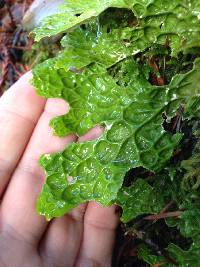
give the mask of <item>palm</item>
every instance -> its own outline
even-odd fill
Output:
[[[37,163],[39,156],[43,153],[48,153],[63,149],[66,144],[75,141],[81,141],[93,139],[102,133],[102,129],[97,127],[84,136],[77,140],[77,137],[72,135],[61,139],[53,136],[48,125],[50,118],[66,112],[66,105],[60,100],[48,100],[45,104],[45,100],[35,95],[34,89],[28,83],[31,74],[27,74],[12,88],[0,99],[0,197],[1,201],[0,206],[0,267],[31,267],[82,266],[110,266],[116,226],[119,219],[115,213],[115,207],[104,208],[93,202],[82,205],[74,210],[69,214],[61,218],[53,220],[49,223],[41,216],[37,215],[35,208],[35,201],[41,189],[43,182],[44,175]]]

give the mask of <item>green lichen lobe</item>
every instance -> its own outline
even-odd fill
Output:
[[[159,170],[164,166],[182,137],[179,133],[172,135],[164,130],[162,125],[163,119],[161,113],[165,112],[170,117],[174,116],[180,105],[184,105],[189,117],[191,105],[194,109],[195,96],[198,92],[198,77],[195,71],[200,67],[200,62],[198,59],[192,72],[182,75],[177,75],[169,85],[161,87],[152,86],[146,80],[145,76],[141,79],[142,73],[137,63],[128,61],[123,63],[135,73],[132,86],[122,87],[117,84],[117,80],[112,78],[104,67],[92,65],[83,73],[73,74],[63,70],[53,77],[59,78],[57,83],[62,86],[59,90],[68,102],[71,108],[71,113],[53,120],[58,125],[62,119],[64,133],[75,133],[81,135],[97,124],[105,124],[105,133],[95,141],[71,144],[62,152],[53,155],[43,156],[40,162],[45,171],[47,176],[45,184],[37,205],[39,212],[50,218],[60,216],[79,204],[86,201],[95,200],[104,205],[108,205],[114,202],[117,197],[117,193],[122,185],[124,176],[129,169],[141,166],[153,171]],[[191,86],[195,82],[194,93],[191,98]],[[72,79],[77,81],[74,88],[71,82]],[[84,95],[83,99],[79,94],[83,89]],[[46,83],[47,93],[51,84]],[[140,88],[134,88],[134,80]],[[59,131],[63,129],[59,127],[54,129]],[[198,105],[196,108],[198,113]]]
[[[63,50],[56,58],[50,59],[39,65],[33,71],[33,84],[36,88],[38,94],[47,98],[62,98],[69,103],[70,109],[68,114],[52,119],[50,124],[55,134],[62,137],[72,133],[80,136],[96,125],[102,125],[106,128],[104,134],[95,141],[71,144],[63,151],[55,154],[41,156],[40,163],[46,174],[46,181],[41,194],[37,202],[37,210],[48,218],[59,217],[81,203],[94,200],[104,205],[115,203],[126,172],[133,168],[142,167],[155,172],[163,168],[169,160],[182,137],[182,133],[171,134],[163,129],[163,113],[168,121],[177,114],[180,106],[184,108],[183,118],[188,119],[199,116],[200,70],[200,60],[196,59],[192,71],[174,76],[169,84],[158,87],[151,84],[148,80],[149,71],[139,64],[136,59],[137,55],[158,44],[169,47],[172,56],[176,56],[181,52],[185,53],[196,47],[199,42],[199,18],[200,4],[196,1],[168,1],[154,0],[141,2],[135,1],[115,0],[97,2],[89,0],[84,2],[76,1],[67,1],[57,15],[48,17],[35,32],[37,41],[45,36],[51,36],[61,32],[70,31],[62,40]],[[134,18],[121,26],[113,22],[108,25],[100,21],[106,9],[114,7],[131,11]],[[78,27],[84,23],[84,27]]]

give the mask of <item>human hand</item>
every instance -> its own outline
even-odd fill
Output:
[[[80,267],[107,267],[111,266],[111,261],[115,235],[115,230],[118,223],[118,217],[115,211],[115,206],[104,208],[93,202],[79,206],[68,214],[61,218],[55,219],[48,223],[44,217],[38,215],[35,210],[35,202],[44,181],[44,174],[37,161],[42,153],[49,153],[61,150],[68,144],[75,141],[84,141],[93,139],[101,135],[102,129],[97,127],[89,131],[86,135],[79,138],[73,135],[68,136],[64,138],[59,138],[53,135],[51,130],[48,125],[51,118],[67,112],[67,105],[60,99],[52,99],[46,100],[36,95],[34,88],[29,83],[32,74],[28,72],[0,98],[0,267],[69,267],[73,266]]]

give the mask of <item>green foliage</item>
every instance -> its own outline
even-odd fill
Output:
[[[174,244],[170,244],[167,249],[167,250],[169,254],[172,259],[176,259],[176,264],[178,264],[178,266],[183,267],[189,266],[194,267],[200,266],[199,253],[200,247],[195,247],[193,244],[190,249],[186,251],[182,249],[178,246]],[[151,266],[158,264],[161,264],[157,266],[170,267],[176,266],[172,263],[168,263],[165,257],[152,254],[152,251],[146,246],[140,246],[138,250],[138,257],[143,260]]]
[[[34,32],[36,36],[37,41],[44,37],[53,35],[71,30],[71,28],[86,22],[90,19],[96,17],[105,10],[110,7],[126,8],[131,10],[138,19],[137,25],[132,29],[131,38],[134,43],[135,48],[142,51],[147,47],[151,46],[152,43],[162,44],[167,40],[170,44],[171,49],[173,50],[173,54],[177,54],[180,51],[184,51],[187,49],[198,46],[200,39],[199,21],[200,3],[195,0],[186,0],[182,1],[178,0],[174,1],[152,0],[147,0],[140,2],[136,0],[108,0],[110,1],[105,0],[98,2],[93,0],[81,1],[68,0],[65,4],[63,4],[58,13],[46,18]]]
[[[181,126],[183,120],[200,119],[200,61],[199,54],[200,32],[200,2],[192,0],[179,1],[145,0],[139,2],[135,0],[83,1],[67,0],[57,14],[47,17],[35,31],[36,40],[67,32],[61,42],[63,49],[57,56],[42,63],[33,70],[33,82],[38,94],[46,98],[64,98],[71,108],[68,114],[51,119],[50,124],[56,135],[62,137],[72,133],[81,136],[97,124],[105,128],[103,135],[96,140],[71,144],[62,151],[54,154],[41,156],[40,163],[46,174],[46,181],[37,202],[37,211],[48,219],[61,216],[81,203],[94,200],[105,206],[115,203],[122,207],[123,213],[121,218],[123,222],[128,222],[140,215],[160,213],[169,202],[173,202],[175,208],[182,213],[178,218],[171,218],[166,220],[168,227],[176,227],[180,236],[191,240],[191,247],[185,249],[171,239],[164,250],[181,266],[197,266],[200,247],[200,200],[199,193],[200,183],[199,140],[192,155],[189,159],[172,163],[185,140]],[[163,266],[172,266],[163,255],[158,256],[146,246],[140,246],[137,255],[149,264],[163,263]],[[133,178],[129,187],[123,185],[124,179],[128,171],[141,166],[152,173],[143,179],[139,176]],[[158,87],[152,79],[152,72],[155,78],[163,78],[166,84]]]
[[[31,69],[37,65],[37,64],[41,63],[47,59],[55,57],[58,53],[60,49],[60,45],[59,45],[56,43],[50,43],[45,41],[37,43],[34,43],[31,48],[31,50],[28,50],[23,53],[23,63],[28,65]]]
[[[116,7],[120,8],[125,6],[124,0],[102,0],[101,2],[92,0],[78,1],[80,0],[69,0],[64,4],[60,7],[60,11],[52,16],[48,16],[34,32],[37,34],[35,40],[38,41],[44,37],[51,36],[70,29],[87,21],[92,18],[96,17],[102,12],[109,7]]]
[[[159,213],[159,212],[162,208],[164,206],[164,202],[162,201],[161,200],[159,195],[145,180],[141,179],[137,179],[130,187],[122,187],[118,193],[117,198],[117,204],[122,207],[123,211],[123,213],[121,219],[124,222],[128,222],[132,219],[137,217],[139,215],[153,213]]]
[[[198,187],[194,187],[193,175],[196,169],[200,164],[199,137],[199,133],[197,133],[197,143],[194,150],[195,154],[192,155],[189,159],[182,161],[180,168],[187,171],[181,173],[179,179],[177,173],[176,176],[177,180],[169,182],[171,178],[166,176],[164,179],[164,183],[162,182],[162,186],[160,186],[158,181],[159,177],[156,177],[157,181],[154,182],[152,190],[156,191],[154,192],[154,198],[157,197],[161,202],[172,200],[176,203],[177,207],[182,211],[180,218],[169,218],[166,222],[169,227],[176,227],[180,232],[182,236],[191,240],[191,244],[189,249],[184,249],[173,243],[170,243],[165,249],[167,254],[173,259],[177,262],[178,266],[184,267],[189,266],[195,267],[200,265],[199,257],[200,245],[200,196],[198,191]],[[138,254],[139,257],[149,264],[154,264],[160,262],[164,262],[163,267],[171,266],[170,267],[175,265],[168,263],[166,258],[162,256],[158,256],[150,249],[147,246],[143,245],[139,247]],[[183,182],[185,186],[185,179],[189,179],[187,178],[190,177],[190,182],[187,182],[187,187],[180,187]],[[155,207],[152,207],[153,210],[159,205],[155,201]],[[188,188],[188,184],[192,186]],[[200,178],[197,175],[196,179]],[[199,127],[199,124],[196,125]]]
[[[198,141],[193,156],[189,159],[182,162],[182,169],[183,167],[186,171],[182,181],[182,189],[186,191],[195,191],[199,189],[200,187],[200,141]]]
[[[169,253],[175,258],[179,265],[177,266],[184,267],[188,266],[193,267],[195,267],[200,266],[200,262],[199,255],[200,247],[195,247],[194,245],[187,251],[185,251],[179,247],[173,244],[170,244],[168,248]]]
[[[151,170],[159,170],[171,156],[174,148],[180,140],[181,134],[172,135],[164,131],[162,124],[162,113],[166,112],[170,117],[174,116],[180,104],[185,106],[186,114],[190,115],[192,106],[192,114],[198,111],[197,100],[196,96],[200,90],[197,71],[200,66],[200,61],[196,61],[194,69],[187,74],[175,76],[170,85],[160,88],[150,85],[134,61],[124,63],[127,71],[125,78],[129,77],[129,85],[123,87],[118,85],[115,80],[109,75],[104,67],[97,64],[89,66],[81,73],[76,73],[62,69],[56,70],[48,64],[46,68],[40,66],[34,70],[34,83],[39,94],[48,97],[63,97],[70,105],[70,112],[66,115],[54,119],[50,122],[56,132],[60,137],[70,133],[81,135],[85,133],[92,127],[102,123],[105,127],[104,135],[96,141],[70,145],[64,152],[47,157],[43,156],[40,161],[47,174],[47,180],[41,196],[38,202],[38,210],[49,218],[61,215],[82,202],[89,200],[95,200],[105,205],[111,203],[116,197],[118,191],[122,184],[125,173],[131,168],[142,166]],[[193,88],[194,92],[191,97],[191,84],[196,84]],[[72,177],[73,182],[68,182],[66,177]],[[52,175],[52,169],[58,175]],[[50,199],[49,209],[47,204]]]
[[[138,258],[143,260],[151,266],[151,265],[162,264],[159,266],[168,267],[169,267],[168,263],[167,265],[165,264],[166,262],[164,258],[165,257],[154,255],[153,255],[151,251],[147,246],[141,245],[138,249]]]

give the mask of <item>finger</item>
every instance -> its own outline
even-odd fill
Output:
[[[41,189],[43,182],[43,173],[38,165],[38,159],[41,154],[53,152],[63,149],[68,143],[75,141],[76,137],[72,135],[64,138],[60,138],[52,135],[52,131],[49,127],[49,120],[56,115],[66,113],[66,104],[60,99],[52,99],[47,101],[44,113],[41,116],[35,129],[28,145],[20,162],[13,175],[13,177],[7,189],[1,206],[0,215],[4,231],[10,232],[8,231],[14,232],[30,243],[36,245],[40,239],[47,225],[44,217],[37,215],[35,208],[36,199]]]
[[[53,220],[45,234],[45,238],[41,244],[40,250],[42,255],[48,263],[48,266],[56,266],[57,263],[59,267],[60,266],[65,266],[70,267],[74,266],[80,247],[82,239],[83,229],[83,223],[85,211],[87,207],[87,203],[85,203],[74,209],[68,214],[61,218]],[[103,127],[97,126],[89,131],[88,133],[78,139],[79,142],[82,142],[95,139],[99,137],[103,132]]]
[[[54,219],[50,224],[48,229],[45,234],[45,236],[40,245],[40,254],[46,263],[48,267],[61,266],[73,267],[79,250],[82,238],[83,228],[83,220],[87,204],[85,203],[74,209],[72,213],[64,216],[60,218]]]
[[[44,99],[36,95],[34,88],[29,84],[32,74],[28,72],[0,98],[0,199],[3,192],[8,182],[10,177],[20,158],[25,148],[37,121],[41,114],[44,107],[45,101]]]
[[[119,221],[119,217],[115,211],[117,207],[113,206],[105,208],[98,204],[94,202],[90,202],[87,207],[84,219],[84,234],[83,239],[78,258],[77,266],[85,267],[94,266],[111,266],[111,261],[113,248],[115,237],[115,230]],[[98,128],[99,133],[103,133],[103,127]],[[90,133],[89,131],[88,136],[89,140],[92,134],[95,135],[95,133]]]
[[[101,205],[94,202],[90,202],[87,208],[84,219],[84,234],[79,256],[78,257],[77,267],[104,266],[111,266],[111,262],[113,249],[115,238],[115,231],[118,224],[119,220],[118,216],[116,212],[116,208],[114,205],[110,207],[102,207]]]
[[[84,135],[80,137],[79,136],[78,142],[82,142],[87,141],[94,140],[98,138],[102,135],[104,131],[104,127],[102,126],[97,126],[91,129]]]

